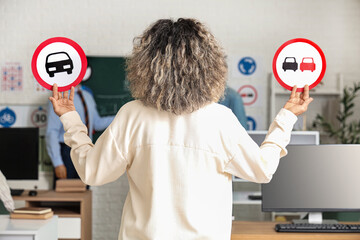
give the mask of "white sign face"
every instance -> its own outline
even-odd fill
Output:
[[[34,76],[39,83],[40,84],[47,89],[52,90],[52,87],[55,82],[58,86],[59,91],[64,91],[68,90],[73,86],[75,86],[81,82],[85,74],[87,66],[87,60],[85,54],[79,45],[70,39],[58,37],[49,39],[40,44],[38,48],[36,49],[32,59],[32,69]]]
[[[282,87],[291,91],[293,86],[297,85],[299,91],[303,91],[304,85],[309,85],[310,89],[314,88],[322,79],[325,73],[326,67],[326,61],[323,53],[319,46],[309,40],[300,38],[287,41],[277,50],[273,60],[273,70],[275,77]]]

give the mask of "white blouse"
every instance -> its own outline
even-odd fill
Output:
[[[66,131],[64,137],[65,143],[72,148],[71,157],[78,174],[85,183],[91,185],[101,185],[117,180],[126,170],[130,187],[123,210],[119,238],[124,240],[145,239],[169,240],[204,239],[224,240],[230,239],[231,233],[232,201],[232,175],[254,182],[265,183],[270,181],[279,163],[279,159],[287,153],[285,147],[289,143],[292,129],[297,117],[288,110],[282,109],[271,124],[268,135],[260,148],[249,136],[230,109],[215,103],[210,104],[190,114],[176,115],[145,106],[140,101],[136,100],[124,105],[119,111],[112,123],[93,145],[87,134],[87,130],[76,111],[65,113],[60,118]]]

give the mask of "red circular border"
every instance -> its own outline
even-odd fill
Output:
[[[255,95],[254,100],[248,103],[245,103],[243,100],[243,104],[247,106],[250,105],[252,105],[257,100],[258,94],[256,90],[256,88],[251,85],[244,85],[238,89],[238,93],[239,93],[241,97],[240,91],[246,87],[250,88],[254,91]]]
[[[31,65],[32,71],[35,78],[39,83],[40,85],[49,90],[52,90],[53,85],[50,85],[43,80],[40,76],[37,70],[36,64],[38,56],[42,49],[48,45],[55,42],[62,42],[70,45],[76,50],[80,57],[82,66],[81,69],[80,73],[77,79],[70,84],[66,86],[61,87],[57,87],[59,92],[70,90],[73,85],[74,87],[77,85],[81,82],[86,72],[87,64],[87,59],[85,54],[83,50],[77,43],[70,39],[63,37],[55,37],[46,40],[39,45],[36,49],[33,55]]]
[[[322,70],[318,78],[314,83],[309,86],[309,90],[310,89],[314,88],[317,84],[321,82],[321,81],[324,76],[326,69],[326,61],[325,56],[323,52],[319,46],[313,42],[307,39],[301,38],[297,38],[288,41],[281,45],[280,47],[276,52],[273,59],[273,64],[272,64],[274,76],[281,86],[288,90],[292,91],[292,87],[284,83],[279,76],[277,72],[276,65],[276,63],[278,56],[283,49],[287,46],[293,43],[300,42],[301,42],[307,43],[313,46],[319,53],[321,57],[322,61]],[[303,92],[303,88],[297,88],[297,92]]]

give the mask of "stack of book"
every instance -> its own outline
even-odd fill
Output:
[[[85,184],[79,179],[60,179],[56,181],[56,186],[55,191],[58,192],[82,192],[86,191],[86,184]]]
[[[33,207],[22,207],[24,208],[19,208],[14,210],[10,215],[10,218],[15,219],[47,219],[52,217],[54,213],[53,212],[51,208]]]

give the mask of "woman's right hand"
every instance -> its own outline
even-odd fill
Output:
[[[59,117],[64,114],[71,111],[75,111],[75,108],[73,100],[74,98],[74,94],[75,90],[74,87],[71,87],[70,95],[68,99],[68,91],[65,91],[62,95],[59,91],[58,93],[58,89],[57,84],[54,84],[53,87],[53,96],[51,97],[49,97],[49,99],[52,103],[54,111]]]
[[[313,100],[313,98],[309,97],[309,86],[307,85],[305,85],[303,93],[297,92],[297,86],[294,86],[293,88],[289,99],[284,106],[284,108],[292,112],[297,116],[307,111],[308,106]]]

